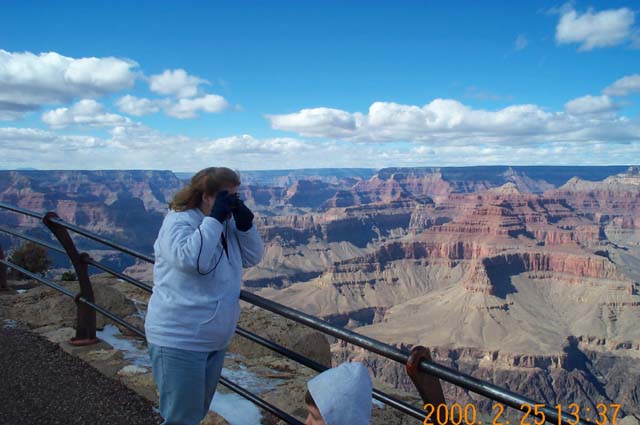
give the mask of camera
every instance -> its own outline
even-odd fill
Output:
[[[236,211],[238,210],[241,201],[239,195],[236,193],[229,195],[229,202],[231,210],[235,212]]]

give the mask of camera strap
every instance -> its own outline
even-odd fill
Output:
[[[228,259],[229,257],[228,252],[227,241],[225,236],[224,233],[221,233],[221,242],[224,250],[227,256]]]

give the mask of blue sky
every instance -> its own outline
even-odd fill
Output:
[[[47,169],[156,168],[186,171],[217,164],[249,169],[517,164],[615,164],[640,162],[640,48],[636,6],[632,1],[582,2],[379,2],[375,1],[271,2],[36,2],[4,1],[0,24],[0,168],[34,167]]]

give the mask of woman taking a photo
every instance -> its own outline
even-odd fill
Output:
[[[239,298],[243,268],[255,266],[262,258],[264,245],[253,223],[254,214],[237,196],[240,179],[237,173],[225,167],[209,167],[195,174],[188,185],[174,196],[155,242],[154,289],[149,302],[145,326],[154,379],[160,394],[160,412],[164,419],[163,425],[198,425],[208,411],[219,379],[227,347],[235,331],[240,312]]]

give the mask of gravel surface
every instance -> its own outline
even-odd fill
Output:
[[[15,323],[0,321],[0,421],[0,425],[37,424],[121,424],[125,425],[145,424],[160,424],[162,421],[159,415],[153,411],[153,404],[117,381],[104,376],[83,361],[68,354],[55,344]]]

